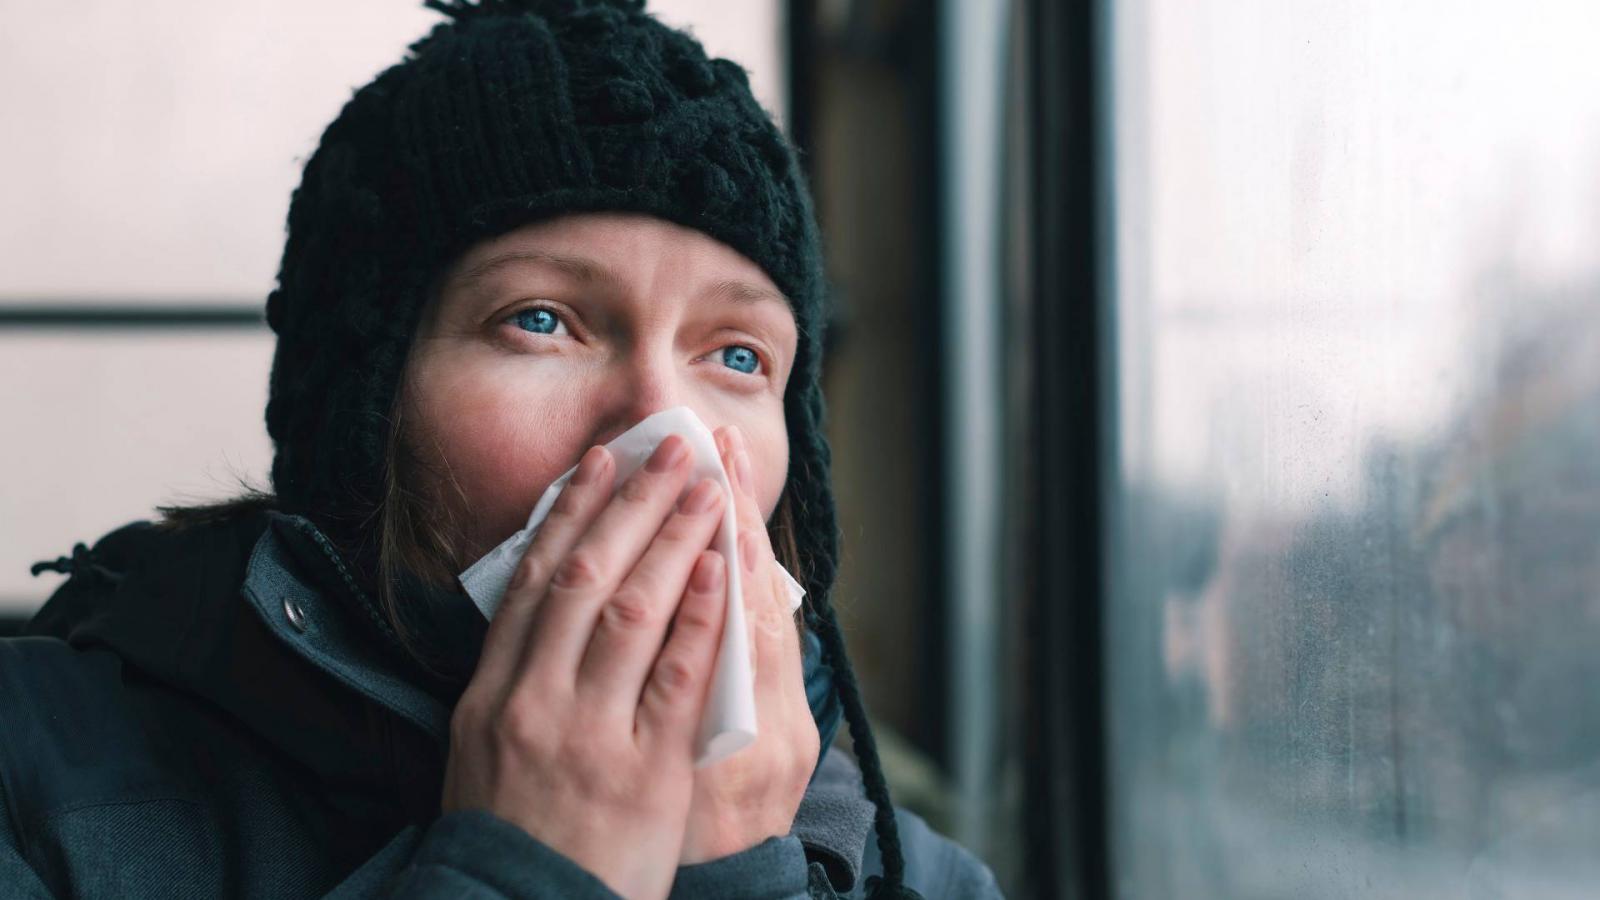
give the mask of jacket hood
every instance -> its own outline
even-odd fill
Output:
[[[295,765],[311,770],[330,793],[354,797],[373,791],[392,793],[405,782],[415,782],[414,815],[421,819],[438,801],[419,786],[429,779],[421,773],[442,765],[443,755],[432,740],[406,734],[359,696],[332,686],[324,673],[283,644],[240,595],[252,551],[271,525],[265,514],[251,514],[223,522],[175,529],[141,521],[117,529],[67,562],[70,576],[27,626],[26,633],[58,637],[78,649],[107,649],[123,661],[124,680],[150,681],[220,712]],[[393,740],[408,738],[417,748],[412,769],[397,772]]]

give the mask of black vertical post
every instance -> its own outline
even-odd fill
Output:
[[[1104,307],[1098,290],[1101,243],[1097,210],[1099,104],[1096,34],[1099,6],[1089,1],[1032,0],[1025,4],[1031,210],[1030,231],[1033,394],[1031,468],[1037,479],[1029,531],[1032,596],[1027,599],[1028,678],[1033,700],[1027,728],[1027,865],[1040,897],[1104,899],[1108,894],[1103,635],[1102,507],[1103,361],[1111,356],[1102,344]]]
[[[815,101],[814,71],[816,54],[815,40],[816,28],[816,0],[787,0],[785,11],[785,44],[787,75],[788,134],[792,143],[799,150],[801,165],[808,177],[812,176],[810,155],[813,151],[813,108]]]
[[[907,81],[915,126],[922,136],[925,154],[906,163],[913,167],[923,200],[918,221],[906,223],[915,232],[920,261],[915,274],[920,296],[928,298],[928,314],[917,321],[918,368],[924,375],[928,389],[911,398],[918,405],[917,420],[921,425],[917,439],[925,449],[918,474],[922,496],[927,499],[920,511],[919,545],[924,548],[926,597],[920,632],[923,692],[916,738],[947,774],[953,768],[956,739],[953,735],[950,626],[954,596],[950,585],[940,576],[951,549],[949,543],[950,488],[944,478],[951,450],[947,443],[948,400],[953,390],[946,360],[951,346],[944,315],[937,314],[939,293],[943,288],[943,234],[950,204],[946,186],[950,183],[943,131],[945,111],[940,107],[941,85],[948,62],[941,51],[944,37],[938,3],[927,3],[925,15],[909,16],[898,56]]]

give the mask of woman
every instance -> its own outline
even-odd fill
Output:
[[[625,2],[429,2],[450,18],[354,97],[324,134],[291,204],[286,251],[266,317],[278,337],[267,408],[274,490],[125,527],[47,567],[71,574],[20,639],[0,642],[0,884],[15,895],[307,895],[599,897],[997,896],[987,868],[890,802],[828,595],[838,555],[818,374],[823,301],[816,225],[792,152],[751,96],[743,71]],[[730,759],[695,770],[691,750],[723,614],[724,560],[707,548],[723,503],[737,510],[761,737]],[[682,441],[668,439],[647,466],[618,486],[603,444],[654,411],[681,403],[712,427],[735,489],[689,488]],[[580,464],[490,624],[460,591],[455,575],[518,528],[545,486]],[[809,591],[802,624],[787,615],[774,563],[785,565]],[[827,749],[843,714],[863,765]]]

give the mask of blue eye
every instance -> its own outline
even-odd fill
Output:
[[[723,349],[723,361],[731,367],[746,374],[753,374],[759,363],[759,356],[750,348],[739,345],[731,345]]]
[[[557,328],[562,325],[559,318],[549,309],[541,307],[534,307],[517,312],[513,319],[519,327],[531,332],[541,334],[553,334]]]

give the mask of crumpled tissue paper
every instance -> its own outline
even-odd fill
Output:
[[[724,556],[728,607],[710,689],[696,741],[696,768],[714,764],[755,741],[757,734],[754,683],[742,590],[743,569],[738,556],[736,516],[732,483],[724,468],[711,431],[689,407],[679,406],[652,414],[606,445],[616,463],[613,489],[645,463],[662,440],[674,433],[685,438],[691,450],[693,471],[683,487],[685,496],[703,477],[717,480],[726,494],[721,524],[710,546]],[[492,618],[518,565],[555,502],[576,471],[576,465],[553,482],[538,500],[524,528],[485,555],[459,576],[462,585],[486,618]],[[786,569],[774,562],[788,588],[790,611],[798,609],[805,591]]]

